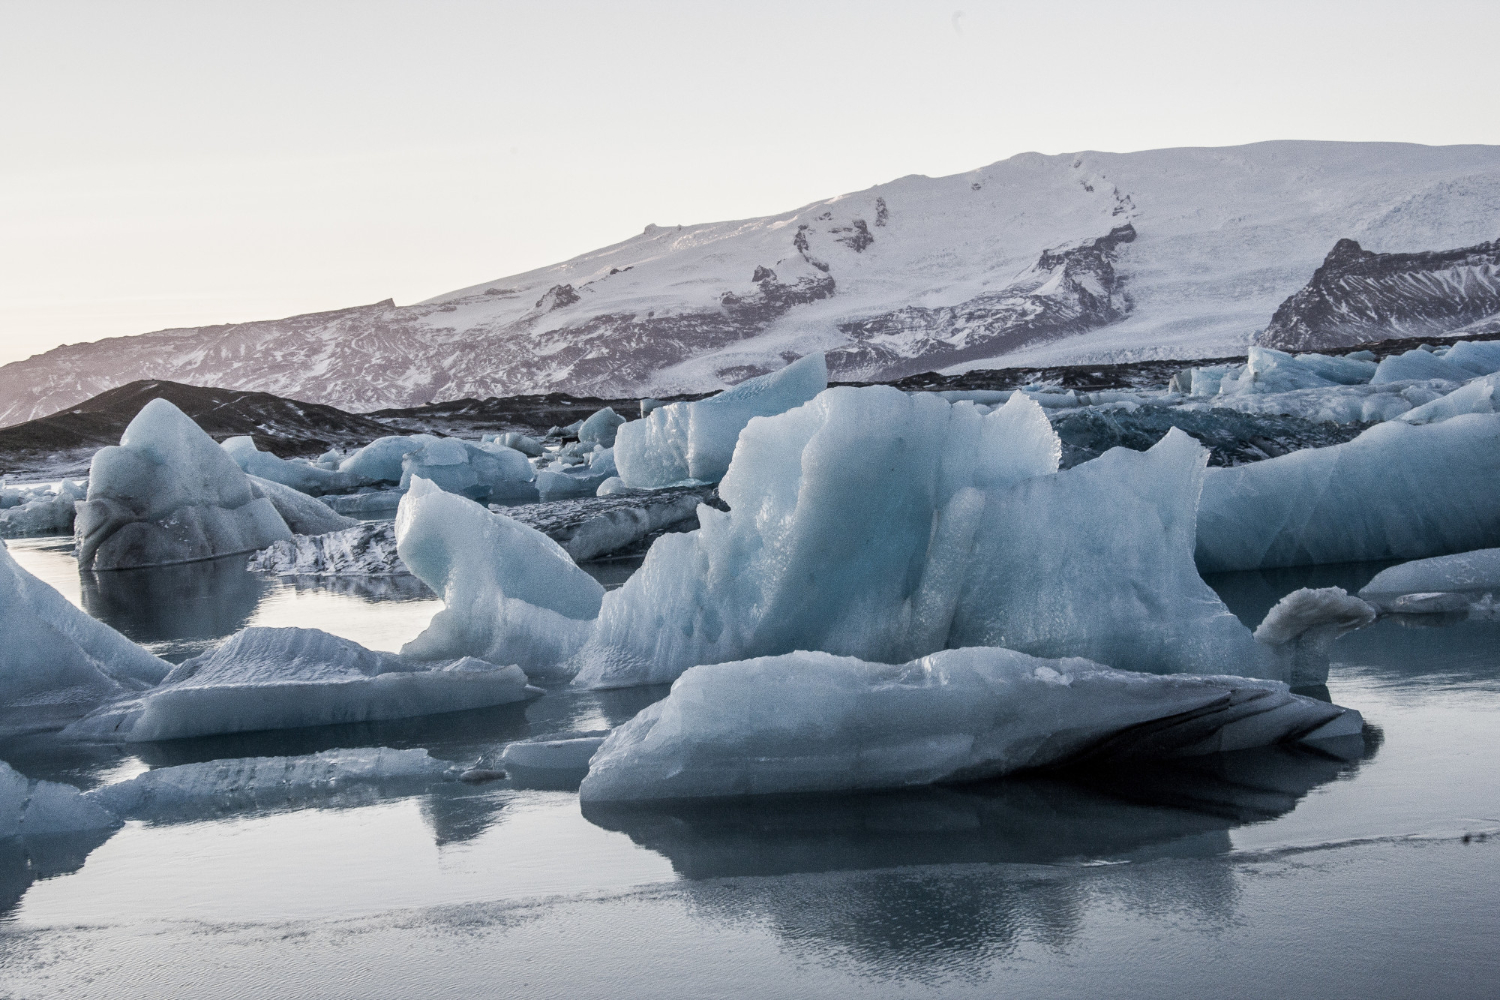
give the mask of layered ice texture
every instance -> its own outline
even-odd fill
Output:
[[[261,494],[228,453],[169,401],[158,399],[148,402],[126,428],[120,446],[101,449],[92,461],[87,500],[78,505],[75,526],[80,568],[107,570],[195,561],[259,549],[293,534],[271,500]]]
[[[236,436],[224,440],[221,446],[248,475],[281,484],[308,495],[315,496],[326,493],[341,493],[366,485],[368,481],[355,474],[327,468],[304,461],[292,461],[258,450],[250,436]]]
[[[404,718],[494,706],[519,701],[540,692],[528,687],[525,674],[515,665],[500,666],[470,658],[442,664],[417,663],[389,653],[378,652],[318,630],[256,627],[241,631],[213,651],[176,666],[158,686],[133,699],[107,706],[69,726],[63,733],[68,738],[133,742]]]
[[[533,677],[555,675],[559,666],[586,638],[599,611],[604,592],[601,585],[577,566],[562,546],[537,530],[455,494],[445,492],[423,479],[415,477],[396,517],[399,556],[412,572],[442,597],[447,606],[434,617],[427,630],[403,647],[401,655],[422,661],[474,656],[493,663],[517,664]]]
[[[827,387],[827,367],[822,353],[808,355],[775,372],[753,378],[706,400],[658,406],[642,419],[619,426],[613,451],[620,478],[630,487],[658,487],[686,481],[715,482],[725,476],[741,431],[753,417],[779,414],[809,401]]]
[[[1198,511],[1197,562],[1205,572],[1390,559],[1411,559],[1500,545],[1500,414],[1462,414],[1436,423],[1416,424],[1397,420],[1378,424],[1348,443],[1298,452],[1240,467],[1208,470]]]
[[[1004,648],[966,648],[946,651],[894,666],[810,651],[692,668],[675,683],[671,693],[610,734],[592,758],[579,793],[584,803],[882,789],[996,777],[1024,770],[1086,762],[1160,759],[1359,734],[1363,723],[1358,713],[1291,693],[1280,683],[1221,676],[1164,677],[1116,670],[1081,659],[1040,659]]]
[[[1059,442],[1040,406],[1020,393],[988,414],[973,404],[873,387],[829,389],[801,408],[747,425],[719,491],[731,510],[699,509],[700,530],[658,539],[638,573],[605,599],[597,627],[574,659],[579,683],[600,688],[669,682],[694,666],[812,649],[892,664],[954,646],[1000,646],[1042,656],[1080,655],[1118,667],[1161,673],[1237,673],[1290,680],[1287,651],[1256,642],[1199,576],[1193,560],[1197,505],[1208,453],[1188,436],[1174,429],[1146,453],[1120,449],[1058,474]]]
[[[1386,611],[1400,613],[1439,613],[1466,610],[1476,606],[1494,608],[1500,589],[1500,547],[1467,552],[1406,562],[1379,572],[1360,592],[1360,597]]]
[[[77,705],[91,707],[104,700],[150,687],[165,677],[171,666],[68,602],[61,594],[19,566],[0,544],[0,660],[0,705],[25,715],[28,707]]]

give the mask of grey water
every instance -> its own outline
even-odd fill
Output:
[[[734,996],[1499,996],[1500,862],[1500,621],[1435,617],[1381,622],[1339,640],[1326,690],[1310,692],[1364,712],[1367,734],[1325,752],[1280,748],[1212,757],[1177,766],[1059,775],[906,792],[622,809],[580,809],[574,776],[537,788],[511,778],[276,811],[177,817],[39,851],[0,849],[0,996]],[[83,609],[171,660],[192,656],[247,625],[318,627],[380,649],[399,649],[442,605],[415,580],[284,580],[248,573],[242,559],[80,578],[65,538],[10,542],[15,559]],[[43,727],[0,740],[0,757],[28,775],[92,787],[157,767],[218,758],[310,753],[337,747],[413,746],[461,764],[492,761],[510,740],[615,727],[667,692],[662,688],[593,693],[559,687],[524,705],[393,722],[125,746],[64,745]],[[1209,582],[1250,626],[1281,596],[1300,585],[1361,587],[1380,564],[1222,576]],[[619,585],[634,565],[596,566],[605,585]]]

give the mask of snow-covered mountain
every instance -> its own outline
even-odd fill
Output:
[[[1336,244],[1310,282],[1281,305],[1257,340],[1262,345],[1290,351],[1312,351],[1349,346],[1390,337],[1420,337],[1500,328],[1500,240],[1448,251],[1378,254],[1363,249],[1357,241],[1343,238]]]
[[[1224,355],[1241,352],[1282,301],[1302,287],[1336,240],[1347,237],[1378,253],[1473,245],[1500,235],[1500,147],[1354,143],[1272,142],[1232,148],[1184,148],[1131,153],[1023,154],[965,174],[939,178],[912,176],[767,218],[686,226],[650,226],[634,238],[562,263],[397,308],[390,302],[281,320],[159,332],[65,347],[0,368],[0,424],[14,423],[70,405],[112,386],[147,377],[257,391],[356,409],[551,390],[612,397],[710,390],[777,367],[813,349],[826,350],[835,379],[889,378],[925,370]]]

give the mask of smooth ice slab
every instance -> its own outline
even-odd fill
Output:
[[[297,536],[313,536],[344,530],[355,526],[360,522],[336,512],[322,501],[283,484],[250,475],[253,491],[269,500],[288,527]]]
[[[827,368],[823,354],[808,355],[776,372],[756,377],[708,399],[656,407],[644,418],[618,427],[614,455],[621,479],[631,487],[665,486],[688,480],[714,482],[722,478],[728,468],[741,430],[755,417],[779,414],[807,402],[827,387]]]
[[[471,655],[494,663],[518,664],[533,676],[551,673],[584,640],[599,610],[604,588],[580,568],[556,542],[536,530],[416,477],[397,514],[398,555],[411,571],[442,597],[446,606],[423,633],[403,647],[402,654],[421,659],[449,659]]]
[[[1240,467],[1208,470],[1198,514],[1197,562],[1207,572],[1431,556],[1500,545],[1500,414],[1466,414],[1423,426],[1395,420],[1376,425],[1348,443],[1303,451]]]
[[[527,457],[519,451],[498,444],[478,445],[453,438],[428,440],[404,456],[401,465],[400,487],[407,490],[413,478],[420,477],[433,483],[443,490],[485,502],[528,501],[536,498],[536,472]]]
[[[692,668],[674,684],[671,694],[613,732],[593,757],[579,794],[587,802],[867,790],[979,779],[1078,762],[1146,760],[1240,749],[1361,731],[1358,713],[1289,693],[1284,684],[1233,677],[1147,675],[1114,670],[1079,658],[1046,660],[1003,649],[969,648],[941,652],[900,666],[807,652]]]
[[[1406,613],[1446,612],[1463,610],[1477,604],[1495,605],[1495,596],[1500,594],[1500,548],[1491,548],[1406,562],[1379,572],[1360,592],[1359,596],[1386,611]]]
[[[256,627],[239,632],[215,650],[177,665],[157,687],[127,701],[101,709],[64,730],[69,738],[135,742],[230,733],[385,720],[480,708],[520,701],[538,692],[528,687],[524,673],[513,665],[500,666],[470,658],[443,664],[416,663],[393,654],[374,651],[318,630]]]
[[[0,840],[12,837],[33,837],[114,829],[122,824],[119,818],[83,795],[74,786],[48,781],[32,781],[14,770],[6,763],[0,760]]]
[[[157,398],[147,403],[125,429],[120,446],[101,449],[92,461],[87,500],[78,505],[75,526],[80,568],[106,570],[196,561],[262,548],[292,534],[270,500],[257,494],[252,483],[227,452],[170,402]]]
[[[28,705],[96,704],[107,698],[149,687],[165,676],[171,666],[68,602],[61,594],[20,567],[0,543],[0,647],[0,708],[13,709]]]
[[[1496,393],[1500,386],[1500,374],[1491,374],[1473,380],[1453,392],[1401,414],[1397,419],[1414,424],[1423,424],[1439,422],[1455,416],[1472,413],[1484,414],[1496,412]]]

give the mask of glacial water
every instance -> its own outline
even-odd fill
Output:
[[[0,849],[0,996],[433,996],[618,997],[997,996],[1492,996],[1500,992],[1500,910],[1493,905],[1500,858],[1500,620],[1389,619],[1339,640],[1325,696],[1365,713],[1368,734],[1329,753],[1275,748],[1159,767],[884,794],[583,812],[566,776],[543,789],[508,779],[483,784],[443,783],[422,796],[374,794],[330,808],[204,815],[142,824],[32,855]],[[10,542],[16,560],[89,612],[172,661],[196,654],[245,625],[311,626],[392,651],[420,631],[441,604],[415,580],[281,580],[246,573],[243,559],[80,577],[65,538]],[[337,747],[417,747],[462,764],[495,760],[508,742],[548,733],[606,730],[666,693],[662,688],[593,693],[561,688],[525,705],[414,720],[119,747],[63,745],[46,731],[5,738],[0,756],[27,775],[94,787],[155,767],[228,757],[309,753]],[[1302,585],[1360,587],[1380,564],[1218,577],[1209,581],[1251,626],[1283,593]],[[603,563],[601,580],[617,585],[633,566]]]

